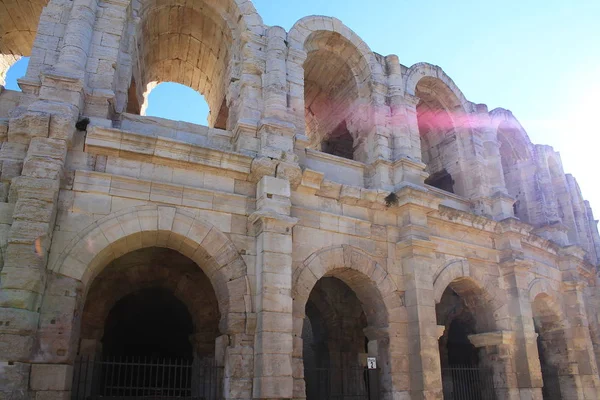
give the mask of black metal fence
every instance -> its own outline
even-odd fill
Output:
[[[307,400],[379,400],[379,369],[369,369],[359,366],[357,367],[335,368],[322,368],[306,369],[305,374],[306,390]]]
[[[101,398],[105,400],[132,398],[171,399],[218,400],[222,399],[223,368],[216,366],[214,360],[153,359],[141,357],[119,357],[100,359],[83,356],[77,359],[74,365],[74,370],[72,390],[72,400],[93,400]]]
[[[442,368],[443,390],[445,400],[496,400],[493,379],[493,371],[489,368],[464,366],[457,366],[449,368]]]

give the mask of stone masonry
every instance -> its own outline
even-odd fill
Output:
[[[77,357],[106,355],[119,339],[112,316],[130,295],[157,288],[173,295],[190,313],[189,347],[195,357],[211,357],[223,370],[223,399],[320,399],[323,389],[314,379],[316,368],[364,367],[367,355],[378,359],[380,400],[447,399],[460,383],[443,371],[464,362],[492,372],[497,400],[600,399],[600,296],[597,292],[600,237],[589,203],[583,199],[575,177],[564,173],[559,154],[549,146],[533,144],[511,111],[470,102],[440,67],[424,63],[404,67],[396,55],[380,56],[338,19],[314,15],[301,19],[289,30],[264,25],[250,0],[0,0],[0,85],[9,67],[21,57],[31,57],[26,75],[18,81],[23,92],[0,90],[0,399],[69,400]],[[204,96],[210,108],[208,127],[144,116],[150,90],[165,80],[189,86]],[[352,390],[363,390],[360,379]]]

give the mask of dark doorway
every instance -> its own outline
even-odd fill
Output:
[[[449,286],[443,294],[440,302],[436,306],[436,310],[438,325],[446,326],[444,334],[439,338],[439,348],[441,367],[444,400],[495,400],[492,370],[481,365],[479,351],[469,340],[469,336],[477,333],[478,327],[475,311],[466,304],[476,304],[476,301],[467,301]],[[475,296],[475,294],[470,294],[466,296]],[[482,315],[479,316],[481,324]],[[478,310],[481,315],[483,310]]]
[[[303,327],[303,353],[307,400],[343,400],[347,399],[366,400],[377,400],[379,395],[379,379],[377,370],[366,370],[367,340],[363,331],[367,326],[366,317],[361,303],[352,289],[339,279],[331,277],[325,277],[318,281],[311,293],[306,306],[306,316]]]
[[[346,121],[345,120],[341,122],[322,144],[322,151],[329,154],[352,160],[354,156],[354,141],[347,127]]]
[[[144,356],[152,358],[167,358],[192,359],[193,353],[190,337],[193,332],[193,325],[189,312],[184,304],[166,289],[158,288],[150,288],[140,290],[128,295],[116,303],[106,320],[105,333],[103,339],[103,352],[105,356]]]

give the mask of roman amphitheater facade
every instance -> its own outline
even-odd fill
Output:
[[[533,144],[512,112],[470,102],[440,67],[424,63],[404,67],[396,55],[380,56],[338,19],[319,16],[303,17],[289,31],[265,25],[249,0],[0,0],[0,82],[19,56],[31,57],[26,75],[18,81],[22,91],[0,90],[0,399],[62,400],[106,397],[238,399],[327,399],[336,394],[364,399],[599,399],[600,324],[596,269],[600,255],[600,239],[590,206],[582,197],[575,178],[563,171],[559,154],[548,146]],[[210,108],[208,127],[144,116],[150,90],[163,81],[182,83],[203,94]],[[164,378],[151,385],[135,377],[154,364],[163,370],[173,363],[180,380],[191,378],[191,384],[170,395]],[[208,384],[197,384],[200,369],[214,374]],[[368,357],[375,358],[377,369],[365,369]]]

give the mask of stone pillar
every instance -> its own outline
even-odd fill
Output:
[[[38,355],[34,367],[26,365],[33,361],[34,342],[38,328],[39,313],[47,279],[46,265],[56,216],[58,195],[67,151],[83,101],[83,85],[85,68],[97,4],[97,0],[75,0],[64,36],[64,42],[56,67],[42,75],[42,84],[38,100],[31,104],[27,112],[9,122],[8,141],[17,144],[24,144],[27,152],[23,160],[22,169],[12,181],[8,202],[15,203],[14,220],[9,235],[0,285],[0,320],[6,321],[0,330],[1,340],[6,349],[0,347],[0,352],[5,360],[12,362],[7,367],[8,374],[14,374],[16,370],[25,379],[15,379],[10,387],[1,387],[0,392],[10,392],[12,396],[26,396],[29,391],[52,391],[48,396],[63,396],[70,389],[72,369],[61,356],[55,359],[44,353]]]
[[[395,344],[407,346],[408,363],[399,363],[392,373],[404,378],[393,382],[395,392],[408,392],[411,399],[442,399],[442,388],[440,358],[438,345],[439,333],[436,317],[433,286],[435,246],[429,239],[427,213],[438,209],[439,199],[413,188],[406,187],[397,193],[399,200],[397,209],[400,232],[400,240],[396,245],[396,257],[403,268],[405,284],[405,301],[408,325],[408,343]],[[392,337],[390,345],[393,349],[395,345]]]
[[[489,367],[493,372],[493,382],[497,400],[521,400],[519,392],[515,367],[515,342],[516,340],[514,332],[508,331],[500,331],[469,335],[469,338],[474,347],[480,349],[480,366]]]
[[[254,370],[253,399],[291,399],[293,395],[292,356],[293,347],[292,290],[292,228],[298,220],[289,216],[291,207],[290,197],[291,193],[289,180],[263,175],[257,186],[257,210],[250,218],[256,238],[257,253],[256,260],[256,302],[257,324],[254,351]]]
[[[486,178],[488,185],[488,190],[484,197],[476,201],[481,214],[490,216],[496,220],[502,220],[514,216],[513,204],[516,200],[509,196],[507,191],[501,159],[500,150],[500,144],[497,137],[497,133],[492,127],[492,123],[486,104],[479,104],[475,106],[476,120],[477,122],[473,129],[480,132],[482,143],[483,160],[485,168]]]
[[[529,295],[530,271],[533,267],[532,263],[524,260],[520,228],[523,226],[514,219],[508,219],[501,222],[499,233],[496,243],[500,254],[500,273],[505,283],[507,291],[507,313],[503,315],[496,315],[496,321],[497,329],[505,329],[513,331],[515,341],[513,349],[515,362],[514,366],[517,380],[516,384],[521,395],[533,399],[542,399],[541,387],[543,383],[541,373],[532,308]]]
[[[260,147],[260,139],[258,135],[258,129],[264,107],[262,95],[262,75],[265,70],[265,62],[263,49],[266,45],[264,36],[251,31],[247,31],[241,34],[241,52],[244,56],[238,79],[233,79],[229,86],[227,98],[230,103],[227,129],[232,131],[234,135],[233,141],[235,150],[250,155],[258,154]]]
[[[288,120],[287,103],[287,86],[286,67],[287,47],[285,42],[286,38],[286,31],[280,27],[272,27],[267,30],[267,45],[265,74],[263,78],[263,88],[264,110],[259,128],[260,146],[260,155],[277,159],[296,159],[293,153],[295,126]]]
[[[600,379],[598,375],[598,369],[589,330],[587,318],[585,311],[585,303],[583,297],[584,283],[566,282],[563,285],[563,299],[566,310],[566,315],[569,325],[567,329],[567,337],[569,341],[569,347],[572,348],[574,359],[576,363],[582,391],[583,395],[582,399],[588,400],[595,399],[600,391]]]
[[[72,7],[69,21],[67,25],[63,39],[63,43],[55,70],[60,74],[82,77],[84,73],[92,37],[96,13],[97,4],[97,0],[74,0]]]
[[[393,159],[396,160],[403,157],[407,157],[413,160],[418,161],[422,161],[421,140],[418,126],[417,111],[416,107],[419,102],[419,98],[406,93],[400,99],[396,97],[394,102],[391,105],[392,120],[393,154]],[[390,75],[391,80],[394,75]]]

